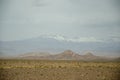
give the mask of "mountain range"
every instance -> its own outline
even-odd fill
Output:
[[[72,51],[73,50],[66,50],[62,52],[57,54],[53,54],[42,52],[35,52],[23,54],[19,56],[18,57],[18,58],[23,59],[32,59],[47,60],[73,60],[88,61],[120,61],[120,58],[119,57],[113,58],[114,57],[110,58],[112,57],[97,56],[90,52],[88,52],[83,55],[81,55]]]
[[[76,40],[68,39],[67,41],[67,38],[63,36],[58,36],[60,37],[53,35],[55,36],[40,36],[36,38],[27,39],[23,40],[9,41],[0,41],[0,57],[1,55],[5,55],[16,56],[22,54],[20,53],[36,52],[46,52],[57,53],[68,49],[72,50],[76,52],[81,52],[81,53],[87,50],[88,51],[93,51],[97,54],[95,55],[115,55],[120,56],[120,46],[120,42],[108,42],[110,41],[106,42],[81,42]]]

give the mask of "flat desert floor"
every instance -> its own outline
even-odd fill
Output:
[[[1,59],[0,62],[0,80],[120,80],[120,62],[91,62],[77,61],[73,61],[67,60],[69,61],[63,60],[28,60],[10,59]]]

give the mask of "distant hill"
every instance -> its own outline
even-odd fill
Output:
[[[28,52],[30,53],[26,53],[19,56],[22,57],[40,57],[49,56],[51,54],[47,52]]]
[[[41,52],[33,52],[24,54],[20,56],[20,58],[29,59],[36,59],[51,60],[74,60],[89,61],[110,61],[115,59],[113,58],[107,57],[97,56],[90,52],[85,53],[85,55],[81,55],[72,51],[73,50],[66,50],[62,52],[61,53],[55,54],[54,55],[49,53]]]
[[[120,61],[120,57],[116,58],[112,61]]]
[[[53,56],[54,59],[63,60],[78,60],[80,55],[70,50],[67,50],[63,52],[58,54],[54,55]]]

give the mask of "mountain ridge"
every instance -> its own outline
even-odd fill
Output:
[[[71,50],[66,50],[60,53],[54,54],[46,53],[49,55],[37,56],[39,55],[34,56],[34,54],[32,57],[30,52],[30,56],[25,56],[19,57],[22,59],[34,59],[47,60],[75,60],[88,61],[108,61],[117,59],[118,61],[118,58],[111,58],[99,56],[97,56],[90,52],[85,53],[84,55],[80,55],[79,53],[74,52]],[[37,53],[32,53],[35,54]],[[40,51],[39,53],[41,53]],[[28,52],[27,54],[29,54]]]
[[[3,41],[1,42],[0,40],[0,49],[1,53],[3,53],[7,55],[7,54],[11,54],[12,56],[15,55],[23,53],[25,53],[39,51],[55,52],[59,52],[64,50],[71,49],[77,52],[82,52],[87,50],[91,50],[90,51],[92,50],[97,52],[96,53],[102,52],[100,53],[104,52],[104,54],[119,54],[120,52],[119,47],[120,49],[120,45],[119,45],[120,43],[101,42],[81,42],[67,41],[63,39],[66,37],[62,36],[64,37],[57,36],[59,37],[55,36],[39,36],[39,37],[22,40],[14,41]],[[60,39],[62,40],[57,40]]]

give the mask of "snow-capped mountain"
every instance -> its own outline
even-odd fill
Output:
[[[92,38],[88,41],[87,39],[83,41],[78,37],[74,38],[70,38],[65,36],[57,35],[42,35],[36,38],[33,38],[24,40],[12,41],[0,41],[0,51],[3,55],[3,53],[7,55],[17,55],[23,53],[38,51],[53,52],[58,52],[69,49],[73,50],[77,52],[82,52],[88,50],[92,51],[96,51],[96,55],[98,52],[98,56],[99,55],[103,55],[103,51],[106,56],[108,52],[109,54],[107,55],[110,55],[114,53],[118,55],[120,52],[120,46],[120,42],[104,42],[97,40],[96,40],[93,38]]]

